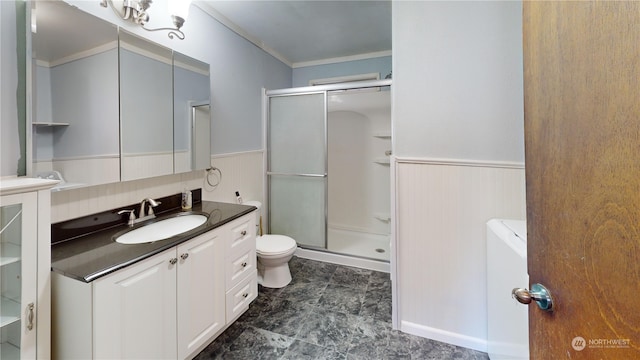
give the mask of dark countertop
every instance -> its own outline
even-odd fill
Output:
[[[179,208],[157,215],[157,218],[137,224],[133,227],[128,227],[126,221],[119,225],[52,244],[52,271],[80,281],[88,283],[98,278],[164,251],[190,239],[227,223],[251,212],[257,208],[252,206],[215,202],[202,201],[194,204],[190,212],[208,214],[210,219],[204,224],[187,232],[170,238],[149,243],[130,245],[117,243],[112,237],[118,233],[129,229],[134,229],[149,223],[173,216],[177,213],[184,212]]]

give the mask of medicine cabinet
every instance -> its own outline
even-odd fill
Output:
[[[32,1],[32,77],[32,176],[50,177],[51,172],[66,181],[53,190],[141,179],[203,169],[209,167],[211,127],[209,65],[137,36],[62,1]]]

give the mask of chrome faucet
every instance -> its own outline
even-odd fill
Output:
[[[139,222],[155,218],[155,214],[154,213],[153,208],[161,204],[161,202],[155,200],[150,198],[146,198],[141,201],[139,213],[136,219],[135,213],[133,209],[129,209],[123,210],[118,211],[118,214],[124,214],[128,213],[129,214],[127,223],[130,227]],[[147,214],[145,212],[145,206],[148,202],[149,205]]]
[[[136,219],[137,220],[133,209],[127,209],[129,210],[124,210],[118,211],[118,215],[128,213],[129,215],[127,224],[131,227],[132,226],[136,223]]]
[[[155,213],[154,215],[153,207],[159,206],[158,205],[162,202],[159,202],[153,199],[149,198],[144,198],[141,202],[138,221],[142,221],[140,220],[145,219],[155,218]],[[145,204],[147,203],[149,204],[148,211],[145,215]]]

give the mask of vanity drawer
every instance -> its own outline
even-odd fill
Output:
[[[257,280],[257,276],[251,276],[238,284],[226,294],[226,316],[227,322],[229,322],[247,309],[249,305],[257,296],[258,291]]]
[[[230,223],[230,238],[227,244],[228,254],[235,254],[238,252],[243,252],[242,249],[255,248],[255,223],[254,212]]]
[[[226,287],[229,289],[235,286],[243,279],[250,274],[257,275],[257,268],[256,266],[257,260],[255,248],[253,248],[248,249],[233,257],[226,265]]]

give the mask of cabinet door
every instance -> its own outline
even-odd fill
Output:
[[[178,359],[185,359],[197,351],[225,326],[224,248],[224,241],[221,230],[213,230],[178,246],[178,257],[179,261],[178,274]]]
[[[95,281],[93,285],[94,319],[94,358],[103,359],[175,359],[177,355],[176,345],[176,253],[174,248]]]
[[[36,359],[36,312],[37,308],[36,297],[37,283],[36,279],[37,261],[37,228],[35,222],[37,218],[37,193],[28,193],[3,196],[1,200],[0,217],[0,358]]]

